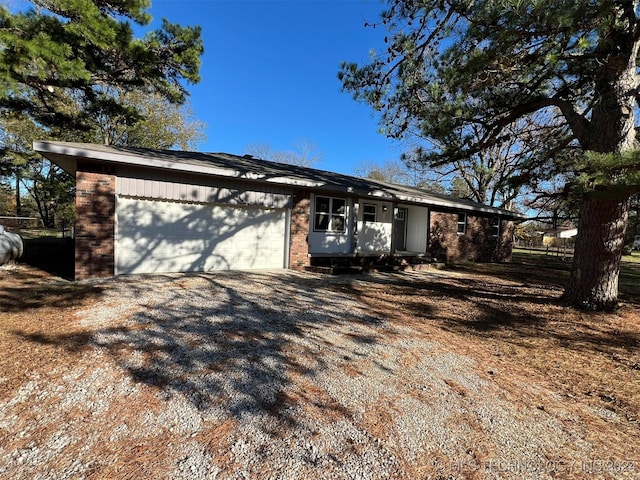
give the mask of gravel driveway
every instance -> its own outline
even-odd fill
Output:
[[[99,301],[75,313],[77,324],[89,334],[46,340],[68,350],[70,361],[45,374],[33,374],[8,401],[0,401],[0,479],[125,478],[224,479],[263,478],[286,479],[487,478],[584,478],[579,466],[593,449],[583,428],[556,393],[526,381],[504,390],[470,357],[416,329],[371,310],[354,292],[362,288],[383,289],[390,276],[335,277],[287,272],[262,272],[124,277],[87,283],[103,290]],[[413,273],[420,278],[447,273]],[[537,399],[529,405],[522,405],[522,398]],[[553,453],[562,448],[562,459]]]

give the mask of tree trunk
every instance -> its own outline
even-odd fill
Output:
[[[569,282],[562,297],[572,305],[582,309],[604,311],[612,311],[618,307],[618,280],[630,205],[630,195],[606,195],[603,191],[583,195],[575,247],[575,254]]]

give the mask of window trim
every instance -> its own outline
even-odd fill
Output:
[[[491,217],[490,222],[490,230],[489,232],[491,237],[495,238],[499,238],[501,233],[501,218],[499,217]]]
[[[462,235],[466,235],[468,218],[466,213],[458,213],[457,216],[457,235],[462,236]],[[461,216],[463,216],[463,220],[461,222]],[[461,229],[461,225],[462,227],[462,232]]]
[[[347,234],[348,205],[348,201],[347,198],[341,197],[333,197],[322,195],[314,195],[313,211],[313,232],[339,234]],[[324,212],[317,212],[317,205],[318,199],[325,199],[329,201],[328,206],[328,211]],[[333,211],[334,200],[344,201],[344,213],[337,213]],[[317,223],[318,217],[323,215],[328,217],[327,229],[317,228],[318,222]],[[336,218],[342,218],[342,222],[343,228],[340,230],[332,230],[333,221],[334,216]]]
[[[363,203],[362,208],[362,219],[363,223],[376,223],[378,220],[378,214],[377,216],[378,209],[378,205],[374,204],[367,203]],[[364,217],[367,215],[373,215],[373,220],[369,220]],[[366,212],[367,207],[371,207],[373,208],[373,212]]]

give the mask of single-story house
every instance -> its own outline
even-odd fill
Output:
[[[249,156],[135,148],[76,143],[40,141],[34,143],[34,149],[75,177],[77,217],[75,240],[75,275],[77,279],[135,273],[184,272],[239,269],[304,269],[339,261],[357,262],[367,258],[437,258],[442,261],[470,260],[483,261],[509,261],[511,254],[514,221],[523,218],[514,212],[408,187],[308,168],[265,161]]]
[[[552,244],[554,239],[568,239],[577,236],[577,228],[570,226],[564,226],[556,229],[547,230],[543,232],[543,242],[545,245]]]

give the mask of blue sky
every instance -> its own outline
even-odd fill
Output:
[[[187,87],[191,93],[190,102],[198,118],[207,124],[207,141],[198,147],[202,151],[245,154],[249,145],[264,144],[275,150],[292,150],[295,143],[303,138],[314,144],[324,158],[317,168],[350,174],[356,165],[366,162],[380,163],[398,158],[402,150],[401,146],[378,133],[378,122],[369,106],[356,102],[350,94],[341,92],[341,84],[337,77],[341,60],[366,62],[371,49],[383,48],[384,31],[380,28],[364,28],[364,22],[376,22],[385,5],[377,0],[152,0],[153,28],[157,27],[163,17],[174,23],[201,26],[205,52],[202,58],[201,83]]]

